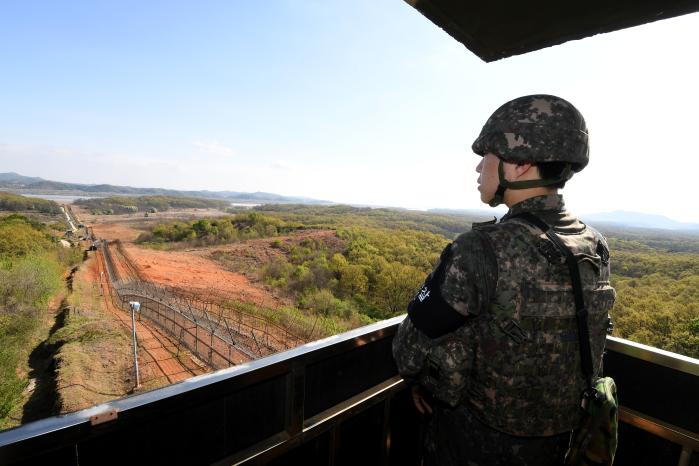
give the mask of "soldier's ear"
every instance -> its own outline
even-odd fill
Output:
[[[536,166],[528,162],[519,162],[515,164],[511,164],[511,171],[509,181],[515,181],[521,179],[535,179],[540,177],[537,169],[535,169]]]

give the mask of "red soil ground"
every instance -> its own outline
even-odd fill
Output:
[[[265,303],[269,295],[260,287],[253,286],[247,278],[242,274],[230,272],[209,259],[187,251],[161,251],[135,246],[133,242],[141,232],[126,224],[121,223],[109,224],[94,224],[93,231],[97,238],[109,240],[121,240],[127,253],[134,261],[144,279],[154,282],[178,288],[196,290],[216,289],[246,302]]]
[[[254,269],[283,254],[280,250],[271,247],[271,243],[275,240],[297,244],[304,239],[314,239],[321,240],[327,244],[342,243],[333,230],[303,231],[289,236],[255,239],[244,242],[179,251],[162,251],[141,247],[132,243],[141,232],[125,223],[103,223],[92,226],[96,237],[108,240],[121,240],[127,253],[134,262],[145,280],[205,295],[207,290],[241,301],[269,307],[277,307],[288,303],[284,298],[275,295],[261,283],[254,281],[246,274],[229,271],[209,257],[217,251],[233,255],[237,260]]]
[[[157,251],[138,247],[132,244],[125,244],[125,250],[134,261],[142,276],[145,280],[196,292],[208,290],[215,290],[237,300],[254,303],[260,305],[273,305],[276,301],[264,288],[252,284],[245,275],[228,271],[211,260],[189,252],[169,251]]]

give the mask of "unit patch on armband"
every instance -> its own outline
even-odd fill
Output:
[[[420,291],[417,296],[417,299],[421,302],[422,302],[429,297],[430,293],[430,292],[427,286],[424,286]]]

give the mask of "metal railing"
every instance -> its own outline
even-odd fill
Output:
[[[699,464],[699,427],[699,360],[619,338],[607,337],[604,365],[605,374],[613,376],[619,389],[620,409],[620,450],[615,464],[660,464],[688,466],[694,456],[694,465]]]
[[[420,422],[401,379],[397,375],[391,355],[391,340],[402,316],[224,370],[64,416],[45,419],[0,433],[0,464],[78,464],[82,466],[112,464],[356,464],[415,465],[419,463]],[[699,428],[699,361],[609,337],[604,371],[618,382],[622,410],[616,466],[647,464],[696,464],[696,445]],[[134,448],[125,448],[126,443],[148,438]]]

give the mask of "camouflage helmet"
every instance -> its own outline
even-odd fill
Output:
[[[482,156],[491,152],[508,162],[528,162],[536,164],[542,162],[568,162],[573,172],[578,172],[587,165],[589,159],[588,132],[583,116],[570,102],[556,96],[539,94],[521,97],[507,102],[495,111],[486,122],[480,134],[471,147],[474,152]]]

